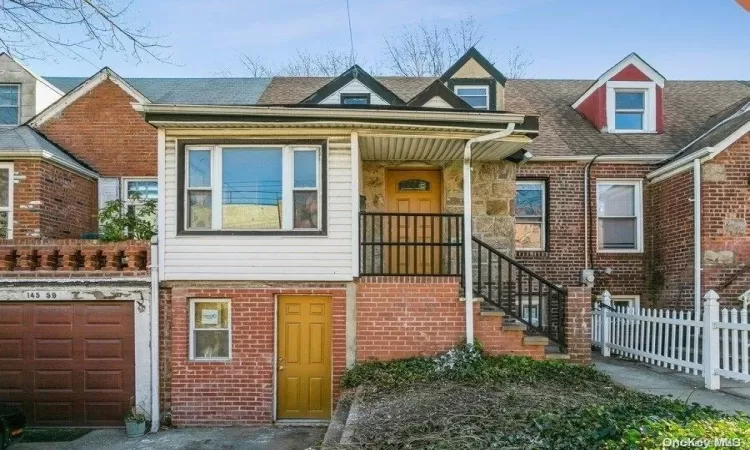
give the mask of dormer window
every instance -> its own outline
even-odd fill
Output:
[[[656,86],[655,82],[633,81],[610,81],[606,82],[607,90],[607,130],[611,133],[657,133],[656,120]]]
[[[17,125],[20,123],[20,92],[19,85],[0,85],[0,126]]]
[[[371,96],[369,93],[355,94],[341,93],[341,105],[370,105]]]
[[[489,86],[473,85],[454,85],[454,91],[457,96],[473,107],[474,109],[489,110]]]
[[[642,90],[615,90],[615,130],[633,130],[642,131],[644,128],[645,100],[646,93]]]

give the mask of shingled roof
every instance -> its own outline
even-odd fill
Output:
[[[540,117],[540,134],[527,149],[536,156],[567,156],[605,154],[665,154],[677,152],[700,134],[709,120],[750,94],[750,85],[737,81],[667,81],[664,90],[664,132],[660,134],[618,134],[602,133],[570,106],[591,84],[593,80],[508,80],[506,87],[506,109],[520,113],[538,113]]]
[[[293,104],[298,103],[333,80],[333,77],[274,77],[258,100],[258,104]],[[433,77],[411,77],[383,76],[385,77],[373,77],[384,86],[406,102],[418,94],[437,78]]]
[[[573,156],[603,154],[664,154],[675,153],[710,128],[710,121],[728,110],[750,94],[750,81],[666,81],[664,89],[664,132],[660,134],[613,134],[600,132],[571,106],[592,84],[595,80],[527,80],[509,79],[505,87],[505,109],[517,113],[540,114],[540,134],[528,148],[535,156]],[[267,78],[124,78],[127,82],[154,103],[218,105],[286,105],[298,103],[332,81],[334,77],[274,77]],[[406,103],[437,79],[433,77],[383,76],[374,78]],[[63,91],[69,91],[82,82],[84,78],[48,77],[48,81]]]

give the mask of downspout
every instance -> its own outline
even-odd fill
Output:
[[[158,238],[155,236],[151,238],[151,262],[150,266],[151,284],[151,337],[150,341],[151,345],[151,432],[158,432],[160,423],[159,396],[159,289],[158,250]]]
[[[584,240],[585,238],[584,247],[584,269],[590,269],[593,262],[593,257],[590,258],[590,252],[589,248],[590,244],[590,226],[589,207],[590,187],[589,183],[591,166],[595,163],[594,162],[602,155],[600,154],[593,157],[586,165],[584,169]]]
[[[694,317],[698,320],[701,309],[701,214],[701,173],[700,158],[693,159],[693,175],[694,229]]]
[[[515,127],[515,123],[509,123],[505,130],[473,138],[466,141],[464,151],[463,170],[464,190],[463,188],[464,222],[464,247],[463,251],[464,259],[464,287],[465,309],[466,331],[466,341],[468,346],[472,346],[474,342],[473,299],[473,277],[472,244],[472,204],[471,171],[472,145],[478,143],[504,138],[512,133]]]

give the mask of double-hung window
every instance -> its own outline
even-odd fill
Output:
[[[544,250],[546,246],[546,186],[544,180],[517,180],[516,185],[515,210],[516,221],[515,226],[515,245],[517,250]]]
[[[14,171],[12,163],[0,163],[0,238],[12,239],[13,217],[13,181]]]
[[[137,213],[146,201],[156,201],[158,197],[158,183],[156,179],[152,178],[124,178],[122,188],[122,198],[129,214]]]
[[[214,146],[187,146],[186,151],[185,204],[185,230],[197,230],[265,232],[274,231],[317,231],[322,229],[319,209],[323,202],[321,185],[322,159],[322,146],[296,145],[277,146],[269,145],[218,145]]]
[[[474,108],[474,109],[489,110],[490,105],[489,98],[489,86],[485,85],[454,85],[454,93],[463,100]]]
[[[0,84],[0,126],[17,125],[20,123],[20,86],[12,84]]]
[[[633,252],[642,251],[643,234],[642,230],[643,226],[641,200],[642,196],[640,180],[599,180],[597,184],[597,210],[598,232],[598,251],[623,252]]]
[[[194,360],[227,360],[231,358],[231,323],[230,300],[203,299],[190,299],[190,334],[189,359]]]
[[[641,131],[645,129],[646,99],[646,90],[635,90],[615,89],[615,129],[626,131],[630,130]]]

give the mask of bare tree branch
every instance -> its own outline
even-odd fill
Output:
[[[504,69],[504,74],[509,78],[521,78],[525,77],[530,66],[533,65],[534,61],[526,51],[519,46],[516,46],[508,51],[506,61],[507,65]]]
[[[48,57],[50,50],[68,55],[78,59],[84,59],[83,53],[93,53],[101,57],[106,51],[127,52],[137,63],[149,58],[166,62],[165,58],[160,52],[168,46],[161,44],[163,37],[149,33],[147,26],[132,26],[127,23],[127,13],[131,5],[131,1],[117,0],[0,0],[0,50],[23,59],[36,59]]]

